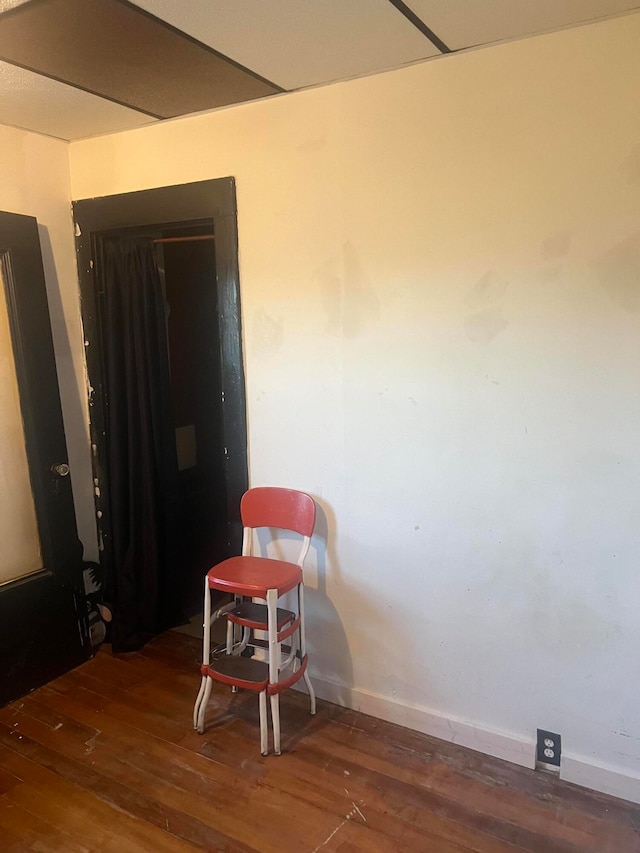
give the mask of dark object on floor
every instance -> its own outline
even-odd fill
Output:
[[[106,626],[98,609],[89,609],[88,614],[88,621],[89,633],[92,646],[95,649],[104,642],[106,635]]]

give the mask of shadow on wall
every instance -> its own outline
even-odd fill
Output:
[[[327,570],[329,565],[334,583],[339,584],[341,574],[336,549],[337,524],[335,515],[330,507],[313,495],[317,508],[316,523],[312,544],[316,554],[316,582],[306,585],[307,632],[311,672],[337,684],[337,694],[333,700],[338,704],[348,705],[350,701],[350,689],[340,685],[353,686],[353,666],[351,654],[343,624],[337,611],[327,593]],[[317,672],[319,660],[329,661],[330,672]]]
[[[316,522],[310,550],[304,566],[306,633],[310,675],[326,679],[336,686],[337,698],[332,699],[339,704],[349,705],[351,690],[340,685],[353,685],[353,665],[345,631],[339,615],[327,593],[327,571],[329,565],[335,582],[339,583],[340,572],[336,554],[335,541],[337,527],[334,512],[316,496],[312,495],[316,504]],[[257,540],[260,555],[271,558],[296,561],[301,537],[294,533],[280,531],[276,541],[270,530],[260,530]],[[328,662],[323,669],[330,667],[330,671],[318,671],[320,661]],[[293,606],[291,601],[283,606]]]
[[[640,266],[640,232],[636,232],[615,246],[595,261],[594,268],[601,285],[615,304],[626,311],[632,313],[640,312],[640,293],[638,287],[638,270]]]

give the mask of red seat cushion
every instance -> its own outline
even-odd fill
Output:
[[[237,556],[228,559],[214,566],[207,574],[209,587],[219,589],[233,594],[256,597],[266,599],[267,589],[277,589],[278,597],[302,583],[302,570],[297,564],[260,557]]]

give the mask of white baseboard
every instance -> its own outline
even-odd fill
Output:
[[[627,774],[618,769],[598,764],[583,757],[562,753],[560,779],[636,803],[640,803],[640,777]]]
[[[475,724],[444,716],[422,706],[411,705],[361,689],[349,688],[314,676],[312,680],[318,697],[338,705],[360,711],[371,716],[415,730],[531,769],[535,767],[535,742],[479,727]]]
[[[480,727],[476,724],[445,716],[424,707],[409,704],[361,689],[349,688],[331,681],[313,676],[313,683],[318,697],[344,707],[350,708],[389,722],[514,763],[529,769],[534,769],[536,745],[534,741]],[[640,778],[626,774],[617,769],[597,764],[582,757],[563,753],[560,779],[633,802],[640,803]],[[305,689],[301,680],[300,689]]]

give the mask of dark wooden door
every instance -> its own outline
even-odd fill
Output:
[[[0,705],[22,695],[87,659],[90,655],[82,580],[82,549],[77,534],[37,223],[33,217],[1,212],[0,219],[0,541]]]

